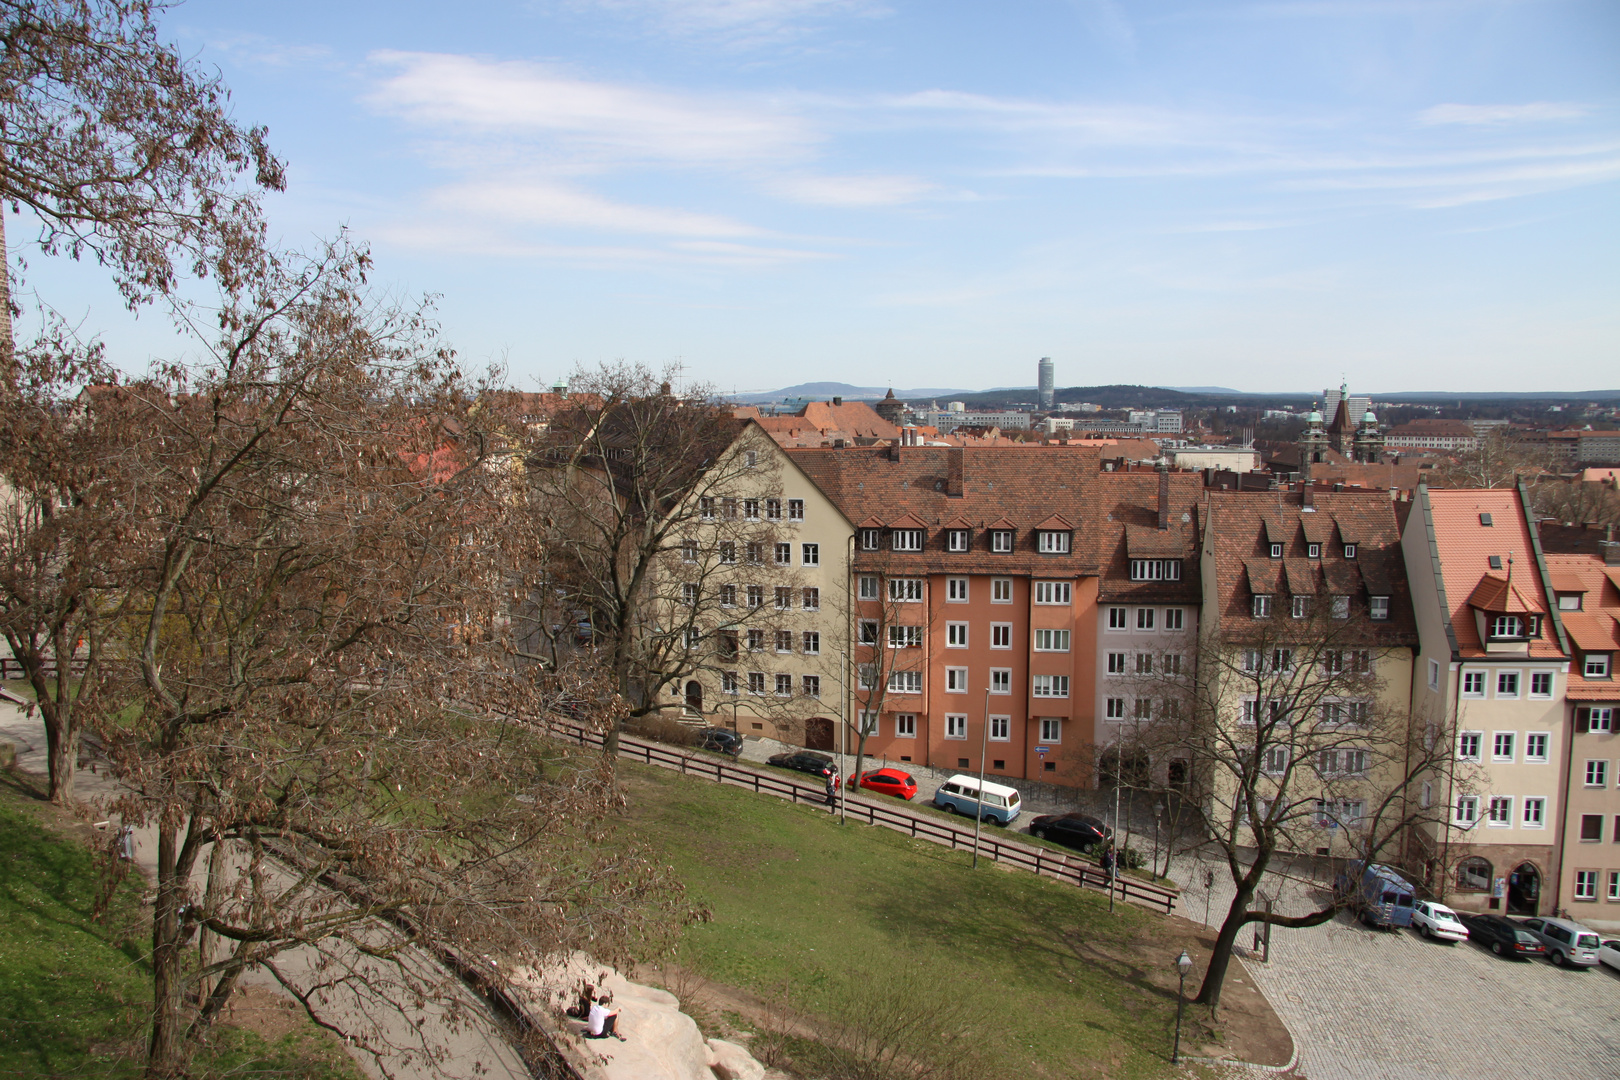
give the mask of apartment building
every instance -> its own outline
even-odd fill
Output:
[[[1102,513],[1095,542],[1098,550],[1098,585],[1095,722],[1093,737],[1106,770],[1109,748],[1136,743],[1132,731],[1151,722],[1167,705],[1161,689],[1165,679],[1184,673],[1190,677],[1198,638],[1201,589],[1196,517],[1203,492],[1201,473],[1146,469],[1102,473],[1097,480]],[[1120,772],[1129,771],[1130,762],[1121,761]],[[1136,763],[1138,769],[1154,763]]]
[[[1524,489],[1433,490],[1420,485],[1405,523],[1401,541],[1422,645],[1412,694],[1414,716],[1456,736],[1454,762],[1426,783],[1423,796],[1449,808],[1445,823],[1414,830],[1408,860],[1421,867],[1429,888],[1457,909],[1546,915],[1559,905],[1557,884],[1560,823],[1568,811],[1563,773],[1571,752],[1566,700],[1570,657]]]
[[[1562,768],[1565,808],[1559,828],[1561,838],[1554,903],[1576,919],[1598,930],[1620,931],[1620,774],[1620,688],[1615,675],[1616,652],[1620,650],[1620,565],[1608,565],[1595,555],[1545,554],[1549,580],[1573,655],[1565,698],[1570,735]],[[1609,543],[1605,549],[1612,559],[1620,547]]]
[[[1254,784],[1289,847],[1306,854],[1347,858],[1362,855],[1376,801],[1399,780],[1408,729],[1411,673],[1419,639],[1402,565],[1400,533],[1393,505],[1384,492],[1209,491],[1201,512],[1202,610],[1201,682],[1239,746],[1247,740],[1263,778]],[[1247,813],[1232,802],[1238,772],[1249,767],[1241,756],[1218,756],[1214,775],[1206,779],[1210,798],[1228,813]]]
[[[1467,421],[1459,420],[1424,418],[1415,420],[1392,428],[1384,435],[1384,445],[1391,450],[1421,448],[1455,451],[1475,449],[1479,444],[1479,439],[1471,425]]]
[[[692,670],[671,692],[673,713],[738,731],[826,749],[833,748],[843,682],[842,657],[848,650],[844,597],[848,581],[851,523],[758,422],[740,423],[738,437],[712,471],[726,476],[724,484],[703,486],[694,496],[699,502],[662,592],[668,593],[675,626],[696,607],[688,653],[676,657]]]
[[[855,528],[849,613],[855,629],[852,713],[868,733],[867,754],[955,770],[984,770],[991,775],[1083,785],[1091,784],[1098,621],[1098,537],[1103,516],[1098,449],[1066,446],[898,447],[787,451]]]

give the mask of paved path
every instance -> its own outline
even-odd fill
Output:
[[[382,1055],[386,1073],[370,1055],[350,1046],[349,1053],[368,1075],[380,1079],[391,1074],[399,1080],[482,1077],[486,1080],[528,1080],[528,1070],[479,1000],[469,993],[464,996],[471,1015],[467,1023],[451,1028],[441,1008],[433,1003],[421,1010],[397,1003],[411,998],[401,989],[391,998],[384,989],[391,977],[368,961],[340,947],[326,953],[309,946],[282,954],[276,962],[292,984],[305,987],[347,970],[366,976],[346,989],[337,989],[321,1012],[322,1018],[354,1032],[380,1026],[390,1050]],[[18,768],[42,774],[48,770],[43,725],[37,714],[29,718],[22,709],[0,701],[0,739],[16,745]],[[81,769],[75,779],[75,797],[88,803],[109,799],[114,789],[106,773]],[[135,831],[136,862],[150,881],[155,875],[156,831],[149,828]],[[244,974],[243,983],[285,993],[267,972],[255,971]],[[442,1047],[449,1059],[439,1067],[423,1059],[422,1046]],[[205,872],[206,856],[198,860],[199,873]]]

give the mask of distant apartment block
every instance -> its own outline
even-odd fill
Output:
[[[1388,449],[1402,449],[1421,448],[1453,451],[1470,450],[1477,447],[1480,440],[1469,421],[1441,419],[1418,419],[1391,429],[1385,434],[1384,443]]]
[[[926,410],[914,414],[921,425],[935,427],[942,435],[961,427],[999,428],[1003,430],[1028,430],[1032,427],[1030,413],[1019,411],[975,412],[971,411]]]
[[[1131,410],[1128,416],[1129,423],[1141,423],[1145,432],[1180,433],[1183,429],[1183,413],[1179,410]]]

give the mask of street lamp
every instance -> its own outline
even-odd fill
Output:
[[[1176,959],[1174,965],[1178,971],[1178,1004],[1172,1064],[1179,1064],[1179,1048],[1183,1011],[1185,999],[1184,989],[1185,985],[1185,979],[1192,966],[1192,961],[1185,948]]]

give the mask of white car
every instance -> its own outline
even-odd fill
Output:
[[[1417,901],[1414,905],[1411,924],[1423,937],[1454,943],[1469,939],[1468,931],[1459,920],[1455,912],[1445,905],[1426,901]]]
[[[1608,939],[1601,942],[1598,952],[1598,958],[1600,963],[1620,971],[1620,940]]]

